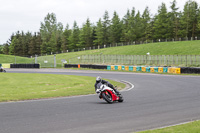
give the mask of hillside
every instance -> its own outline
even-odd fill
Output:
[[[105,55],[145,55],[149,52],[152,55],[200,55],[200,42],[199,40],[197,41],[189,41],[173,42],[169,42],[153,43],[137,45],[132,45],[115,47],[100,49],[83,51],[77,52],[73,52],[61,54],[57,54],[56,58],[59,60],[63,59],[67,59],[75,57],[82,55],[93,54],[101,54],[101,53]]]
[[[107,48],[101,49],[89,50],[77,52],[74,52],[59,54],[56,55],[57,64],[61,64],[61,60],[64,59],[68,61],[70,59],[76,58],[81,55],[101,55],[99,54],[108,55],[145,55],[149,52],[152,55],[200,55],[200,40],[196,41],[191,41],[171,42],[151,43],[148,44],[134,45],[123,46]],[[4,55],[0,54],[0,63],[15,63],[15,56],[8,55]],[[16,63],[34,63],[34,58],[17,57],[16,55]],[[53,55],[49,56],[38,57],[38,62],[40,63],[44,63],[44,60],[52,60],[48,62],[53,62]]]
[[[16,63],[14,62],[19,63],[34,63],[34,58],[29,58],[16,56],[16,57],[12,55],[6,55],[0,54],[0,64],[5,63]]]

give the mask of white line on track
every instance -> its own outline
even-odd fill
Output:
[[[121,91],[129,91],[133,89],[134,87],[135,86],[131,83],[127,81],[122,80],[120,81],[128,84],[131,86],[131,87],[127,89]]]
[[[193,121],[189,121],[176,124],[165,126],[151,129],[147,129],[151,131],[153,130],[164,129],[165,128],[177,126],[186,124],[197,121],[195,120]],[[141,131],[145,131],[147,130],[143,130]]]

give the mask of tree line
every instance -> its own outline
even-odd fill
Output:
[[[158,12],[154,16],[150,14],[150,10],[147,6],[142,14],[133,8],[126,13],[123,18],[120,18],[115,10],[111,19],[107,10],[101,19],[95,24],[91,23],[89,17],[86,21],[80,28],[75,20],[72,29],[70,29],[68,23],[65,29],[61,22],[57,22],[56,14],[52,13],[48,13],[44,20],[41,24],[39,31],[34,33],[29,32],[25,33],[22,31],[18,31],[12,34],[9,40],[5,43],[1,49],[2,53],[11,55],[26,56],[56,53],[65,52],[69,50],[88,47],[99,46],[118,43],[131,43],[137,41],[147,41],[163,39],[172,39],[177,40],[180,38],[194,38],[200,35],[200,8],[197,2],[193,0],[189,0],[185,3],[183,11],[178,11],[179,9],[177,6],[176,0],[172,1],[170,7],[170,11],[168,11],[165,3],[162,3],[158,8]]]

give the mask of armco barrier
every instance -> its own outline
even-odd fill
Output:
[[[40,64],[10,64],[10,68],[40,68]]]

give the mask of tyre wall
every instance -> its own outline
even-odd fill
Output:
[[[10,64],[10,68],[40,68],[40,64]]]

